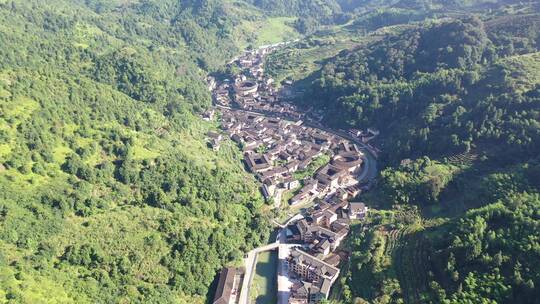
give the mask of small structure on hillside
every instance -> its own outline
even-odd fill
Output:
[[[364,203],[360,202],[350,202],[349,205],[349,214],[351,219],[363,219],[367,215],[368,209],[368,208]]]
[[[222,142],[223,138],[222,134],[216,132],[210,131],[207,134],[208,139],[208,143],[210,146],[214,151],[218,151],[220,148],[221,140]]]

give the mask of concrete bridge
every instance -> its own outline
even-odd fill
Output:
[[[265,251],[275,250],[275,249],[279,248],[280,243],[277,240],[276,242],[263,246],[254,249],[247,253],[246,257],[244,260],[245,270],[245,274],[244,279],[242,283],[242,287],[240,290],[239,300],[238,304],[246,304],[250,303],[249,299],[250,287],[253,279],[253,275],[255,270],[258,257],[258,254]]]

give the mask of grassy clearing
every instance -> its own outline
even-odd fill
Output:
[[[53,158],[56,163],[61,165],[62,164],[64,163],[67,156],[73,152],[69,147],[65,146],[58,146],[53,149]]]
[[[23,120],[24,119],[28,119],[33,112],[39,107],[39,104],[35,101],[29,98],[23,97],[19,97],[11,102],[7,102],[4,108],[4,113],[5,117],[10,117]]]
[[[298,204],[294,206],[289,206],[288,200],[298,192],[287,191],[287,196],[283,197],[279,215],[276,220],[278,222],[281,224],[285,224],[290,218],[299,213],[304,213],[308,209],[312,207],[316,204],[316,200],[307,201],[303,203]]]
[[[532,88],[536,84],[540,83],[540,52],[536,52],[536,53],[514,56],[501,60],[500,65],[502,66],[510,72],[509,77],[513,80],[516,87],[521,91],[525,91]]]
[[[8,267],[0,267],[0,286],[3,286],[0,290],[0,299],[8,299],[10,296],[7,291],[18,286],[24,291],[22,299],[18,299],[23,303],[47,304],[50,303],[90,303],[90,301],[81,295],[80,298],[76,298],[70,297],[58,283],[50,279],[33,273],[32,275],[17,273]],[[0,303],[8,303],[3,301]]]
[[[17,189],[21,189],[34,190],[38,187],[44,185],[50,178],[30,172],[25,174],[20,172],[16,169],[9,169],[1,172],[0,175],[0,183],[5,183],[10,185],[10,187]],[[27,167],[31,167],[32,164],[28,164]],[[26,171],[30,171],[29,169]]]
[[[337,41],[325,42],[321,45],[298,48],[288,48],[277,52],[271,55],[267,62],[266,66],[270,75],[274,77],[279,82],[287,78],[298,80],[305,78],[315,71],[322,67],[321,63],[325,60],[334,56],[342,50],[352,47],[355,43],[345,40],[343,41]]]
[[[295,20],[295,18],[287,17],[274,17],[268,18],[261,16],[257,16],[248,21],[246,20],[242,22],[242,24],[237,27],[236,36],[239,37],[239,44],[241,48],[245,48],[249,46],[257,47],[259,46],[297,39],[301,36],[292,26],[292,24]]]
[[[258,45],[272,44],[275,43],[289,40],[293,40],[299,37],[299,35],[296,31],[291,25],[296,19],[291,17],[275,17],[273,18],[269,18],[259,27],[257,41]]]
[[[277,302],[277,271],[278,255],[276,250],[259,253],[255,273],[252,284],[251,291],[251,297],[256,304],[272,304]]]
[[[1,159],[8,156],[11,152],[11,148],[9,144],[5,143],[7,144],[0,144],[0,159]]]
[[[157,150],[150,147],[155,147],[156,143],[153,142],[151,143],[146,140],[141,138],[137,138],[135,141],[135,144],[132,149],[133,157],[135,159],[143,160],[144,159],[153,159],[159,157],[160,153],[159,151],[155,151]]]
[[[10,97],[11,97],[11,92],[7,90],[0,88],[0,99],[4,98],[6,99]]]

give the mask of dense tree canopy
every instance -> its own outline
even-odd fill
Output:
[[[226,145],[217,155],[207,148],[203,138],[211,126],[195,116],[209,106],[210,98],[205,81],[205,70],[222,63],[238,50],[230,32],[236,18],[228,15],[220,1],[57,1],[0,1],[0,302],[36,303],[45,299],[65,303],[166,303],[203,302],[218,271],[223,265],[240,260],[244,251],[265,241],[269,231],[268,219],[254,179],[243,171],[238,150]]]
[[[456,1],[442,8],[440,1],[401,1],[396,5],[356,16],[350,31],[367,37],[357,45],[323,61],[319,70],[297,83],[299,92],[306,90],[296,101],[303,105],[316,107],[325,116],[323,121],[340,128],[377,128],[381,133],[372,143],[382,149],[380,163],[383,168],[375,189],[359,198],[373,208],[366,223],[354,227],[349,244],[351,259],[339,284],[340,296],[335,297],[346,303],[534,303],[539,296],[537,287],[540,282],[538,263],[540,256],[538,234],[539,215],[538,156],[540,152],[540,56],[537,6],[520,15],[496,9],[498,4],[479,1]],[[485,10],[478,14],[436,19],[435,11],[442,14],[453,8],[494,8],[492,14]],[[419,11],[411,13],[412,2],[419,7]]]
[[[461,152],[482,144],[502,144],[511,155],[523,153],[530,155],[539,149],[538,108],[537,85],[535,76],[538,65],[538,54],[525,52],[535,48],[539,33],[534,26],[520,28],[521,34],[514,32],[512,18],[485,23],[476,18],[460,20],[437,22],[397,34],[353,51],[347,51],[325,65],[313,82],[313,95],[307,95],[305,100],[327,110],[327,118],[337,126],[376,127],[386,133],[384,145],[391,154],[386,157],[392,160],[399,160],[404,157]],[[527,48],[519,47],[508,53],[508,44],[498,42],[503,40],[504,33],[516,39],[520,36]],[[519,70],[529,71],[534,74],[523,75]],[[505,30],[501,29],[503,21],[509,27]]]

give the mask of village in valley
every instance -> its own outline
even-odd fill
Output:
[[[264,60],[266,55],[287,43],[282,43],[245,52],[230,63],[241,68],[241,73],[219,81],[209,76],[208,82],[213,94],[214,107],[203,115],[206,120],[219,119],[221,132],[208,132],[209,146],[218,151],[223,140],[233,140],[243,152],[246,169],[253,173],[260,182],[262,195],[285,217],[275,222],[280,228],[275,241],[246,255],[245,268],[226,267],[220,274],[213,304],[250,303],[250,285],[252,280],[258,253],[269,250],[278,250],[276,299],[278,303],[317,303],[329,297],[330,291],[340,273],[340,268],[348,257],[348,252],[340,246],[348,234],[352,221],[362,221],[368,214],[368,208],[356,199],[361,192],[370,188],[375,172],[373,163],[378,151],[367,143],[379,133],[375,130],[333,130],[323,126],[321,114],[305,109],[301,109],[286,100],[291,94],[290,82],[285,82],[279,86],[264,73]]]

